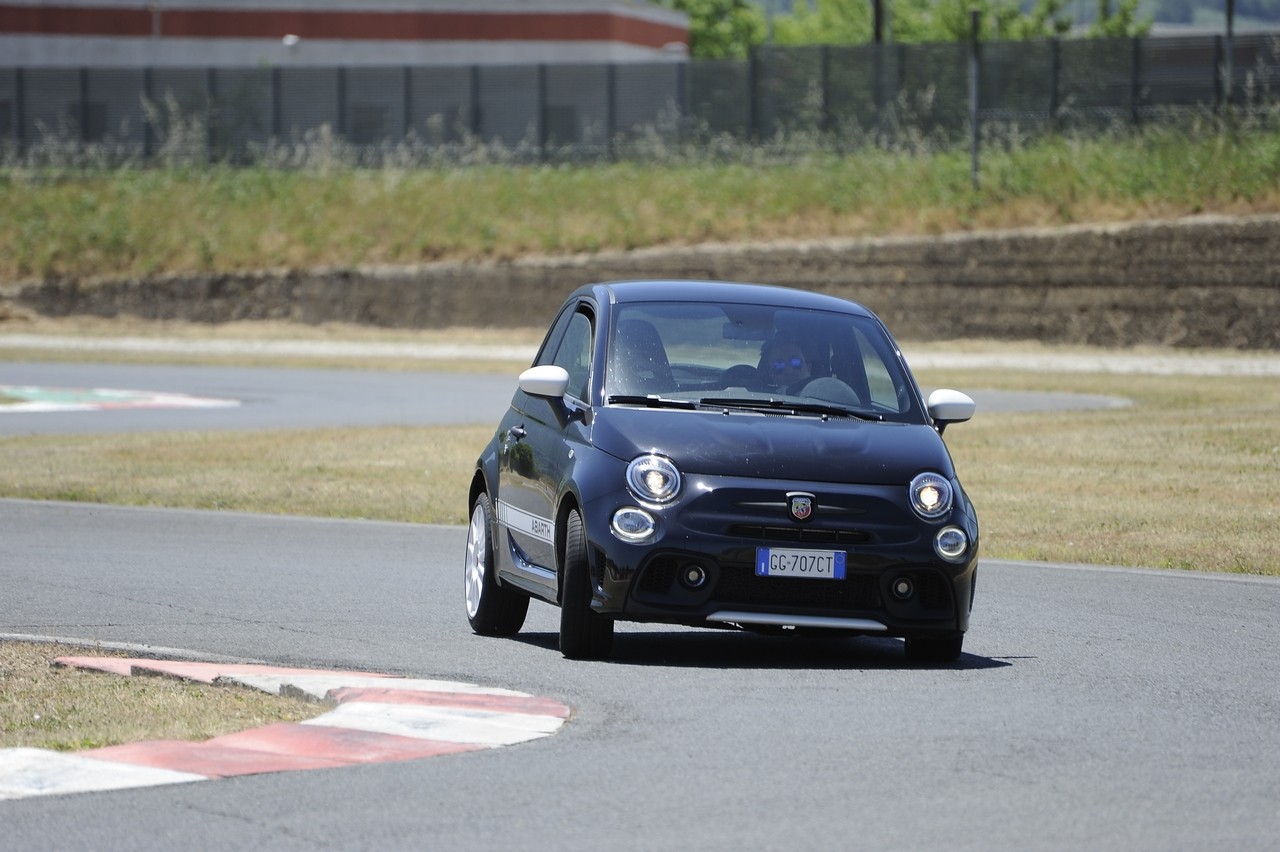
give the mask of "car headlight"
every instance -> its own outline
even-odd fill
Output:
[[[914,478],[909,487],[909,495],[912,507],[919,516],[927,520],[935,520],[944,516],[951,510],[953,501],[953,492],[949,481],[944,477],[935,473],[922,473]]]
[[[665,503],[674,499],[679,493],[681,486],[681,477],[679,472],[670,460],[656,455],[644,455],[632,460],[627,468],[626,479],[629,487],[640,499],[657,503]]]
[[[962,561],[969,548],[968,538],[964,531],[958,527],[948,525],[938,532],[934,540],[935,551],[944,559],[951,562],[958,562]]]

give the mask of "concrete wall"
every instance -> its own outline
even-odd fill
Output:
[[[56,281],[7,288],[3,294],[19,306],[48,315],[93,314],[219,322],[236,319],[279,319],[310,323],[338,321],[405,327],[545,325],[567,293],[584,282],[625,278],[708,278],[785,284],[851,298],[870,306],[904,340],[988,337],[1106,345],[1162,344],[1175,346],[1280,349],[1280,215],[1243,218],[1201,217],[1161,222],[904,238],[740,245],[713,245],[475,264],[443,263],[406,267],[195,275],[146,280]]]

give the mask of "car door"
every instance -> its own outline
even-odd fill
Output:
[[[568,413],[587,408],[594,336],[594,319],[588,307],[580,304],[559,319],[536,363],[563,367],[571,376],[565,400],[548,399],[518,392],[506,423],[500,458],[501,486],[497,511],[499,521],[508,531],[517,556],[516,567],[528,575],[525,579],[554,589],[556,564],[555,543],[555,501],[572,459],[572,446],[580,440],[581,423]]]

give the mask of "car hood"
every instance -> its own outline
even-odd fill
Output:
[[[933,470],[952,477],[952,462],[941,438],[932,427],[920,424],[880,423],[848,418],[823,419],[812,416],[760,415],[756,413],[688,411],[611,406],[599,409],[592,426],[592,443],[599,449],[624,461],[649,451],[668,457],[686,474],[877,484],[904,484],[922,470]]]

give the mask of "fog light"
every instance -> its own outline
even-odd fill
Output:
[[[956,562],[961,561],[967,552],[969,544],[966,534],[959,527],[949,526],[944,528],[936,535],[934,545],[939,556],[948,561]]]
[[[912,581],[906,577],[899,577],[892,582],[891,589],[892,593],[895,598],[899,600],[904,601],[912,597],[914,590]]]
[[[648,539],[655,533],[656,523],[654,519],[648,512],[636,507],[626,507],[616,511],[612,517],[610,528],[614,535],[621,540],[628,543],[639,543]]]
[[[706,572],[700,565],[692,564],[682,568],[680,578],[683,585],[692,590],[698,589],[705,585],[707,578]]]

